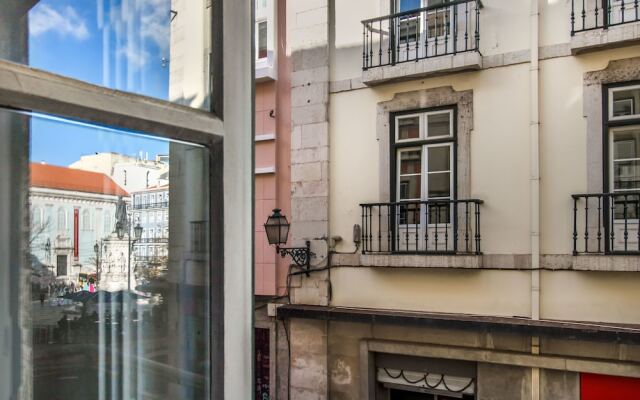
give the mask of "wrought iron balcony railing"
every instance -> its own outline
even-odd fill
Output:
[[[640,21],[639,12],[640,0],[572,0],[571,19],[571,34],[596,29],[605,29],[609,27],[633,22]]]
[[[629,192],[584,194],[573,194],[573,254],[603,254],[640,255],[640,231],[638,227],[638,218],[640,214],[640,191],[627,191]]]
[[[167,208],[169,204],[167,200],[163,202],[158,202],[142,204],[134,204],[133,208],[136,209],[140,209],[161,208]]]
[[[360,204],[362,213],[362,253],[447,254],[481,254],[480,209],[484,201],[476,199],[467,200],[434,200],[405,202]]]
[[[478,51],[480,38],[480,9],[482,5],[481,0],[457,0],[441,4],[362,21],[363,27],[363,71],[371,68],[411,61],[417,61],[428,58],[470,51]]]

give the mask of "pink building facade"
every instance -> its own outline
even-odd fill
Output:
[[[290,215],[291,193],[290,164],[291,142],[290,95],[290,64],[285,52],[286,44],[286,12],[285,1],[267,0],[267,12],[261,13],[258,5],[256,24],[257,43],[256,56],[255,113],[255,270],[255,296],[279,296],[284,294],[288,269],[288,261],[278,256],[273,247],[269,245],[262,225],[274,208],[281,208],[286,215]],[[273,39],[265,45],[264,39],[259,36],[264,34],[263,22],[267,23],[267,39]],[[270,43],[275,43],[272,49]]]

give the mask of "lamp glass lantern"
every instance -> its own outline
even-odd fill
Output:
[[[134,228],[134,236],[136,240],[139,240],[142,236],[143,230],[142,226],[138,223]]]
[[[310,267],[310,258],[315,255],[310,250],[310,241],[305,241],[305,247],[280,247],[280,245],[286,244],[288,236],[290,225],[285,216],[281,214],[281,209],[274,209],[273,214],[269,216],[264,226],[269,244],[276,246],[276,252],[280,254],[283,258],[288,255],[292,258],[296,265],[303,268],[305,274],[309,275]]]
[[[287,241],[290,225],[285,216],[280,213],[281,209],[274,209],[273,214],[269,216],[264,226],[268,241],[270,245],[278,245],[285,244]]]

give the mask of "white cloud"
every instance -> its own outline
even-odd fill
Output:
[[[150,58],[150,54],[144,49],[136,48],[133,46],[126,46],[119,49],[118,48],[118,52],[126,58],[129,62],[130,67],[138,69],[144,67],[147,63]]]
[[[62,37],[70,36],[78,40],[85,40],[89,38],[89,32],[85,20],[79,16],[75,9],[70,6],[66,6],[59,10],[57,10],[46,4],[40,4],[33,9],[29,16],[30,26],[30,33],[34,36],[38,36],[52,31]]]
[[[150,40],[159,48],[161,53],[167,52],[169,48],[170,34],[170,23],[169,11],[171,7],[170,1],[164,0],[146,0],[143,4],[140,21],[141,29],[143,38]]]

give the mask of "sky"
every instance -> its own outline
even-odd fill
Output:
[[[29,13],[29,58],[31,66],[91,83],[163,99],[168,98],[169,67],[164,60],[169,60],[170,24],[170,0],[41,0]],[[129,135],[92,127],[43,118],[32,118],[31,157],[33,161],[59,165],[68,165],[79,159],[83,155],[106,151],[134,155],[142,151],[152,158],[157,154],[168,154],[168,142],[144,137]]]

